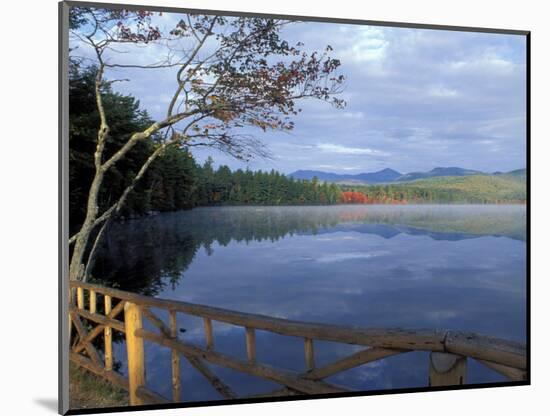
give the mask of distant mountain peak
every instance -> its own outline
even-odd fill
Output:
[[[401,173],[393,169],[389,168],[385,168],[381,170],[376,173],[394,173],[399,175],[403,175]]]
[[[435,177],[454,176],[483,175],[487,173],[476,170],[461,168],[455,166],[447,167],[438,166],[426,172],[412,172],[404,174],[390,168],[385,168],[379,171],[355,174],[340,174],[329,172],[310,170],[298,170],[288,175],[297,179],[303,179],[310,180],[315,177],[322,181],[331,182],[366,184],[374,184],[410,181]],[[518,169],[505,173],[509,175],[522,176],[526,175],[526,169]],[[499,172],[494,174],[501,174]]]
[[[402,175],[401,173],[390,168],[386,168],[379,171],[354,174],[341,174],[312,170],[298,170],[288,175],[297,179],[305,179],[310,180],[316,176],[319,180],[331,182],[346,182],[373,183],[379,183],[392,182]]]

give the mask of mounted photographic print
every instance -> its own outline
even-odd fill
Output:
[[[60,5],[60,218],[60,414],[181,407],[529,384],[529,32],[522,31],[317,18],[63,1]]]

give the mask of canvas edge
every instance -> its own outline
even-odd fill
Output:
[[[99,7],[119,9],[136,10],[161,11],[168,13],[191,13],[213,15],[235,16],[246,17],[262,17],[278,19],[333,23],[377,26],[407,28],[470,32],[502,34],[526,36],[531,32],[529,30],[515,29],[490,28],[467,26],[442,25],[427,23],[419,23],[386,21],[329,17],[293,15],[270,13],[235,11],[228,10],[202,9],[169,6],[116,3],[66,0],[61,2],[71,7]]]
[[[160,409],[171,409],[254,403],[262,403],[329,398],[336,398],[378,395],[463,390],[498,387],[531,386],[531,219],[531,55],[531,30],[523,30],[411,23],[338,18],[272,14],[266,13],[203,9],[194,9],[179,7],[65,0],[58,3],[58,27],[59,33],[58,56],[58,71],[59,87],[58,104],[59,118],[58,203],[59,288],[58,317],[59,338],[58,349],[58,413],[62,415],[138,411]],[[68,270],[69,260],[68,204],[69,200],[68,173],[69,151],[68,128],[68,61],[69,55],[68,29],[69,8],[78,6],[134,9],[169,12],[183,12],[203,14],[219,14],[229,16],[255,16],[317,22],[438,30],[473,32],[524,36],[526,43],[526,150],[527,196],[526,251],[527,257],[526,284],[527,302],[526,309],[527,379],[520,382],[504,382],[445,387],[441,388],[410,388],[375,391],[364,391],[345,394],[301,396],[296,397],[288,396],[273,398],[210,401],[206,402],[178,403],[167,405],[154,405],[114,407],[83,409],[69,409],[69,387],[68,330],[68,305],[64,300],[68,299]]]
[[[69,4],[65,2],[58,2],[58,28],[59,32],[58,41],[58,82],[58,163],[58,262],[58,271],[59,275],[58,290],[58,308],[59,312],[58,327],[58,413],[63,415],[69,411],[69,365],[68,352],[69,348],[68,335],[68,320],[63,317],[68,317],[68,280],[64,277],[68,276],[68,264],[69,250],[68,243],[69,233],[68,229],[69,221],[67,209],[69,201],[68,176],[69,151],[68,134],[68,44],[68,36]]]
[[[526,267],[526,324],[527,368],[527,384],[531,384],[531,296],[531,34],[531,30],[525,34],[526,50],[525,62],[526,68],[526,91],[525,95],[526,115],[526,174]]]

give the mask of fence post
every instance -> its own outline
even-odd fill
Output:
[[[143,338],[135,336],[135,331],[142,328],[142,318],[141,311],[138,305],[130,302],[126,302],[124,309],[128,367],[129,397],[129,403],[131,406],[144,404],[143,400],[138,397],[137,392],[138,388],[145,385],[144,343]]]
[[[314,361],[314,357],[313,340],[310,338],[305,338],[304,341],[305,354],[306,366],[307,370],[310,371],[314,369],[315,365]]]
[[[467,363],[467,358],[462,356],[448,353],[436,352],[431,352],[430,357],[429,386],[443,386],[460,385],[465,384]]]
[[[112,346],[112,332],[111,327],[105,325],[104,331],[105,357],[105,369],[109,371],[112,370],[113,365]],[[110,295],[104,295],[104,303],[105,315],[107,316],[111,313],[112,307],[112,303]]]
[[[77,305],[78,309],[84,309],[84,291],[82,287],[77,287]]]
[[[213,336],[212,323],[210,319],[208,318],[204,318],[204,322],[206,341],[206,346],[207,350],[213,350]]]
[[[255,362],[256,358],[255,332],[254,328],[248,328],[247,326],[246,331],[246,345],[247,355],[248,361],[252,363]]]
[[[97,305],[97,298],[96,293],[94,290],[90,290],[89,295],[89,309],[90,313],[96,313]]]
[[[75,295],[76,291],[74,287],[70,287],[69,292],[69,309],[74,307],[75,305]],[[71,317],[69,312],[68,317],[68,339],[69,345],[71,344],[72,336],[72,322]]]

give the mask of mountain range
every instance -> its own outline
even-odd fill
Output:
[[[487,173],[480,171],[455,167],[437,167],[427,172],[413,172],[404,174],[389,168],[374,172],[354,174],[339,174],[328,172],[312,170],[299,170],[287,175],[297,179],[303,179],[310,180],[316,177],[321,181],[328,182],[343,183],[372,184],[398,182],[405,182],[436,177],[455,176],[482,175],[499,175],[508,174],[518,176],[525,175],[526,169],[520,169],[509,172],[501,172]]]

